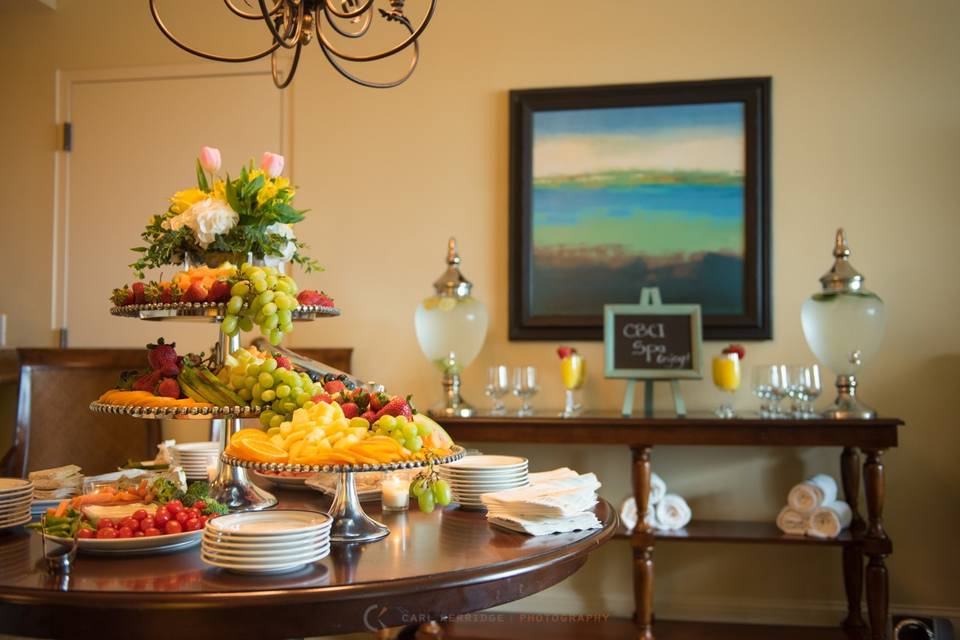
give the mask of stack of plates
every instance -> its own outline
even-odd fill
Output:
[[[33,485],[30,481],[17,478],[0,478],[0,530],[24,524],[30,522],[32,518],[31,511],[31,506],[33,494]]]
[[[501,491],[528,485],[528,459],[519,457],[492,455],[479,455],[465,457],[458,461],[438,467],[438,473],[450,484],[455,501],[465,508],[480,509],[485,508],[480,499],[482,494]]]
[[[289,510],[238,513],[209,520],[204,530],[200,557],[207,564],[239,573],[272,574],[294,571],[320,560],[330,553],[330,530],[333,520],[326,514],[317,512]]]
[[[208,467],[216,466],[219,453],[219,442],[194,442],[174,445],[171,449],[174,463],[182,468],[188,480],[208,480]]]

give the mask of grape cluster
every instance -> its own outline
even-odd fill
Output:
[[[423,448],[423,438],[431,433],[432,427],[428,424],[424,424],[408,421],[406,417],[400,416],[383,415],[374,423],[373,428],[377,435],[384,435],[390,437],[415,454]]]
[[[240,331],[251,331],[254,325],[258,325],[263,336],[267,338],[272,345],[280,344],[284,334],[292,331],[292,312],[298,306],[297,295],[298,289],[294,280],[269,266],[255,266],[245,263],[240,270],[237,281],[232,284],[230,292],[231,296],[226,305],[226,313],[220,329],[229,336],[235,335]]]
[[[430,470],[425,474],[418,475],[410,485],[410,495],[417,498],[420,511],[426,513],[433,512],[435,505],[448,506],[452,500],[452,491],[446,480],[440,478],[431,465]]]
[[[306,373],[299,373],[284,367],[279,367],[276,359],[269,355],[259,359],[246,349],[239,349],[232,354],[237,363],[230,368],[227,383],[243,400],[251,404],[265,407],[259,418],[263,427],[279,427],[283,422],[291,420],[294,411],[299,408],[308,408],[314,405],[312,398],[322,391],[322,387],[314,383]]]

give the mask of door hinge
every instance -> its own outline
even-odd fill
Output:
[[[72,151],[72,122],[65,122],[62,126],[62,150],[66,152]]]

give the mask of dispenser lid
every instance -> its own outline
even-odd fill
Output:
[[[473,284],[464,278],[459,269],[459,265],[461,260],[458,254],[456,241],[454,237],[451,237],[448,243],[447,259],[446,259],[448,267],[444,274],[433,284],[437,294],[455,297],[465,297],[469,295]]]
[[[859,291],[863,289],[864,278],[849,262],[850,251],[845,234],[842,228],[837,230],[833,254],[835,258],[835,262],[830,270],[820,278],[824,292],[840,292]]]

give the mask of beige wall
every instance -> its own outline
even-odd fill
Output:
[[[957,171],[960,166],[960,86],[958,78],[960,5],[953,1],[612,0],[591,6],[572,1],[445,0],[424,39],[422,64],[410,83],[389,93],[360,89],[336,77],[316,49],[308,51],[293,90],[294,146],[291,160],[302,204],[315,212],[300,232],[329,270],[311,282],[336,295],[345,317],[297,329],[293,344],[356,347],[355,370],[428,403],[438,394],[438,377],[419,354],[412,327],[413,308],[442,269],[444,242],[451,233],[460,239],[465,271],[492,313],[490,333],[480,360],[465,374],[466,392],[479,402],[483,366],[498,363],[538,365],[543,372],[542,406],[559,406],[561,393],[553,344],[507,342],[507,91],[512,88],[773,75],[773,276],[775,341],[748,344],[747,362],[811,360],[798,323],[800,306],[830,262],[829,247],[837,225],[848,228],[856,265],[889,304],[889,333],[880,356],[863,377],[863,395],[884,413],[907,419],[900,448],[889,455],[888,528],[896,544],[891,566],[892,600],[902,609],[957,615],[960,566],[952,535],[960,526],[956,428],[958,341],[952,327],[958,307]],[[0,265],[8,275],[1,310],[10,316],[8,339],[16,345],[51,345],[49,306],[55,70],[195,62],[164,41],[141,2],[61,0],[53,12],[34,2],[14,2],[0,9],[0,51],[7,62],[0,118],[3,127],[4,219]],[[657,602],[662,612],[748,617],[769,604],[775,617],[810,620],[807,609],[830,610],[842,600],[837,551],[730,547],[719,545],[665,545],[657,551]],[[836,470],[837,450],[662,449],[654,453],[655,470],[690,500],[697,518],[773,518],[790,484],[809,473]],[[613,542],[573,580],[515,608],[630,612],[629,549]],[[529,454],[538,468],[564,463],[600,474],[606,498],[618,502],[628,491],[628,452],[616,447],[500,447],[488,449]],[[186,32],[229,47],[236,23],[213,1]],[[616,407],[624,385],[592,375],[585,392],[591,407]],[[707,382],[682,384],[689,408],[706,408],[720,400]],[[577,344],[596,372],[601,364],[599,344]],[[755,405],[744,388],[736,404],[750,409]],[[88,312],[106,313],[101,299]]]

